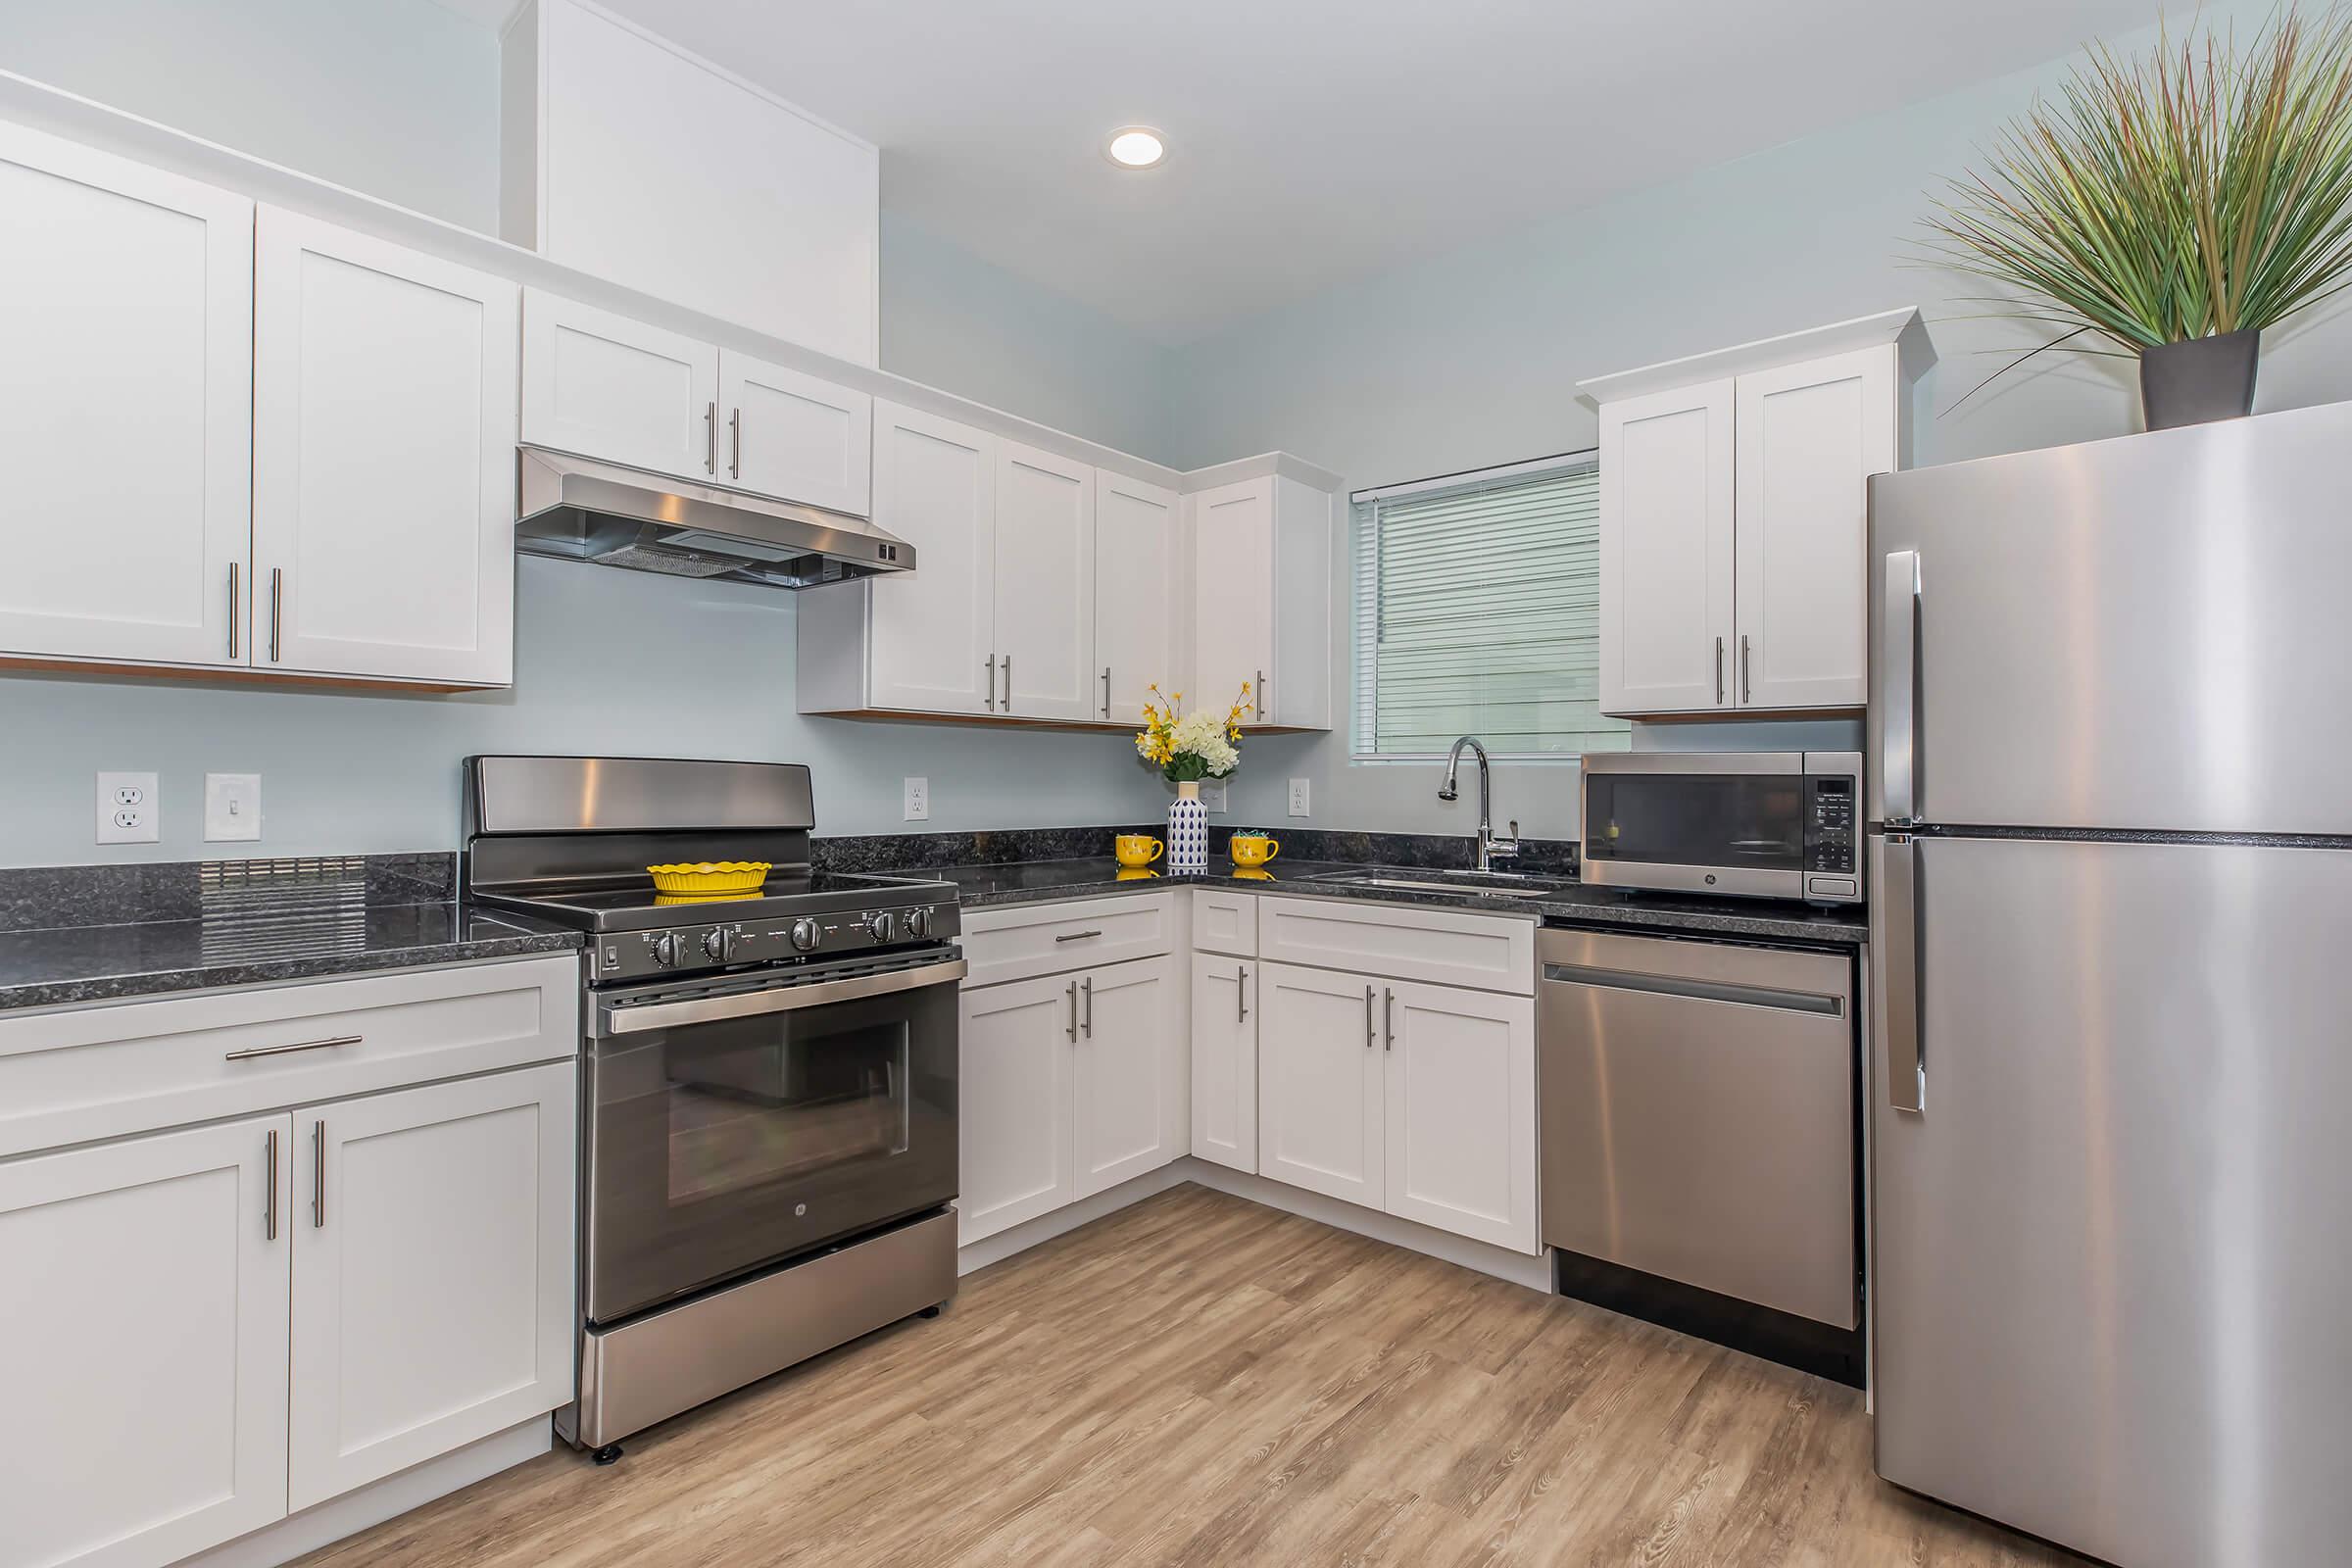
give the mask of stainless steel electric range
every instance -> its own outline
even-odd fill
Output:
[[[956,1291],[957,982],[963,975],[955,889],[950,883],[814,872],[808,863],[812,809],[808,770],[798,764],[485,755],[466,760],[465,896],[479,904],[521,911],[585,932],[580,1339],[578,1402],[558,1415],[559,1432],[610,1463],[622,1437],[861,1334],[918,1312],[932,1315]],[[774,865],[759,894],[717,902],[662,897],[651,887],[649,864],[761,859]]]

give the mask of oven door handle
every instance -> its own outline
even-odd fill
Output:
[[[635,1005],[599,1005],[599,1038],[757,1015],[797,1010],[956,982],[966,975],[968,964],[960,957],[915,968],[821,982],[787,985],[763,991]]]

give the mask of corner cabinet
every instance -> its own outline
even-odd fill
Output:
[[[1907,462],[1910,389],[1933,358],[1918,312],[1901,310],[1581,383],[1599,411],[1600,479],[1599,691],[1603,711],[1628,716],[1860,710],[1865,700],[1867,478]]]
[[[1186,706],[1221,708],[1247,683],[1250,689],[1248,724],[1298,729],[1331,728],[1332,559],[1338,496],[1277,469],[1273,472],[1197,491],[1186,498],[1190,515],[1191,659],[1194,678]]]

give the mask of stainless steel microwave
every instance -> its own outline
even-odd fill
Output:
[[[1588,755],[1583,760],[1580,859],[1582,880],[1592,885],[1838,904],[1859,903],[1863,897],[1860,846],[1862,755],[1850,752],[1707,753],[1631,753]]]

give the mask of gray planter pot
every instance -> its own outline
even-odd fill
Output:
[[[2145,427],[2155,430],[2246,416],[2252,411],[2260,342],[2259,329],[2243,329],[2142,351],[2140,358],[2140,376]]]

